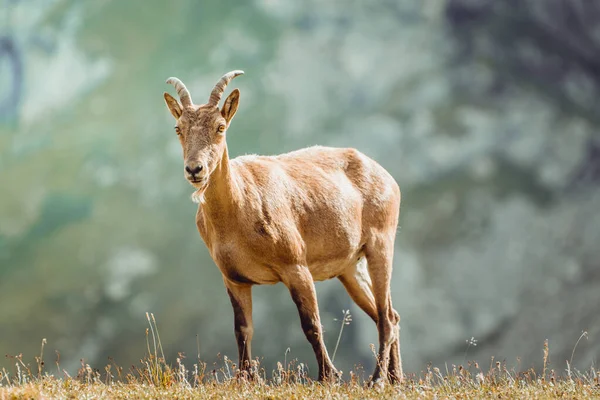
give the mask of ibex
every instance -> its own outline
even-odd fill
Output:
[[[164,92],[165,103],[176,121],[175,130],[183,149],[185,177],[196,190],[193,196],[199,201],[196,222],[199,232],[222,275],[234,312],[234,329],[238,347],[240,371],[249,371],[253,331],[251,290],[253,285],[283,283],[288,289],[300,315],[301,326],[316,355],[319,381],[334,379],[340,375],[332,363],[324,344],[314,282],[335,278],[340,280],[352,299],[375,321],[379,335],[379,350],[377,363],[371,382],[383,382],[386,378],[395,384],[403,379],[399,338],[399,315],[392,307],[390,288],[394,243],[398,221],[401,195],[398,184],[384,168],[357,150],[349,148],[312,147],[276,156],[245,155],[230,160],[226,142],[226,133],[238,108],[240,93],[238,89],[233,90],[219,110],[219,102],[228,83],[244,72],[233,71],[223,75],[212,91],[206,104],[195,105],[185,85],[178,78],[169,78],[166,83],[174,85],[181,102]],[[357,262],[366,257],[367,265]]]

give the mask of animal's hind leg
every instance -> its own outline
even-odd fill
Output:
[[[366,244],[365,249],[365,253],[368,265],[368,271],[371,278],[375,303],[377,311],[377,325],[379,336],[379,350],[377,364],[372,379],[372,384],[386,379],[390,362],[390,351],[396,339],[396,329],[397,325],[394,316],[394,311],[391,304],[390,285],[392,269],[394,235],[389,235],[385,233],[375,233]]]
[[[357,305],[377,324],[378,320],[378,315],[373,292],[372,283],[365,264],[359,262],[355,268],[338,277],[350,296]],[[395,336],[396,338],[390,347],[390,357],[388,373],[388,378],[391,383],[400,383],[403,378],[402,366],[400,353],[399,330],[399,325],[400,315],[392,308],[390,317],[395,327]],[[389,300],[391,308],[391,294]]]
[[[373,293],[371,280],[366,267],[366,264],[359,262],[354,269],[351,270],[338,277],[341,282],[354,302],[377,324],[378,318],[377,310]]]
[[[388,378],[392,384],[403,382],[403,375],[403,371],[401,358],[400,345],[400,317],[396,310],[392,309],[391,293],[390,296],[389,303],[390,305],[392,322],[394,323],[395,339],[390,348],[390,360],[388,372]]]

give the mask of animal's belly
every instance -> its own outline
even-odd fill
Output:
[[[268,267],[269,263],[264,263],[265,257],[260,258],[260,253],[255,252],[241,244],[230,242],[226,242],[215,245],[211,252],[211,256],[225,278],[232,282],[242,284],[274,284],[280,281],[279,275],[272,268]]]
[[[249,284],[273,284],[279,282],[285,273],[284,269],[304,264],[308,267],[314,280],[319,281],[330,279],[342,274],[355,265],[362,252],[360,233],[356,231],[339,229],[325,238],[308,235],[313,240],[308,240],[300,235],[298,231],[291,231],[279,237],[275,240],[270,236],[255,235],[251,232],[241,236],[246,240],[242,240],[239,236],[231,240],[223,240],[213,246],[211,254],[222,273],[230,281]]]
[[[232,282],[240,284],[262,285],[269,284],[275,284],[281,281],[278,274],[274,272],[271,268],[267,268],[260,264],[248,263],[231,265],[225,264],[220,264],[216,263],[225,278]]]
[[[345,256],[329,257],[319,260],[314,260],[309,263],[308,267],[314,280],[317,281],[322,281],[334,278],[348,271],[349,267],[353,269],[358,261],[363,255],[361,249],[355,249],[348,251]]]

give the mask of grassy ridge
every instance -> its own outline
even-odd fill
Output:
[[[232,360],[223,356],[221,368],[211,370],[199,359],[188,368],[189,362],[181,353],[173,366],[166,362],[154,316],[148,313],[149,328],[146,332],[147,355],[127,371],[111,362],[100,371],[83,362],[76,376],[70,376],[56,360],[56,375],[46,368],[44,358],[45,338],[42,342],[40,352],[33,365],[24,362],[21,355],[11,357],[16,369],[12,372],[0,370],[0,400],[18,398],[136,398],[140,399],[171,398],[225,398],[229,399],[264,398],[274,399],[323,398],[389,398],[450,399],[519,398],[549,399],[554,398],[585,399],[600,398],[600,376],[593,367],[585,373],[571,370],[572,357],[563,375],[548,366],[549,345],[546,340],[543,349],[543,369],[538,374],[535,370],[517,371],[507,368],[505,363],[492,361],[486,372],[475,362],[467,362],[465,366],[450,366],[449,370],[443,371],[429,366],[419,374],[409,374],[403,384],[394,386],[386,384],[369,387],[364,372],[359,367],[343,377],[341,382],[320,384],[312,381],[305,366],[296,360],[277,364],[277,368],[269,374],[255,359],[251,366],[251,380],[247,373],[241,374]]]
[[[496,383],[488,382],[477,383],[451,379],[439,384],[430,385],[413,381],[401,386],[392,386],[388,385],[369,389],[364,385],[354,383],[332,384],[292,384],[272,385],[233,380],[222,383],[210,382],[195,387],[179,383],[166,387],[145,384],[140,382],[104,384],[99,382],[85,383],[72,378],[63,379],[46,378],[29,383],[0,387],[0,399],[11,398],[132,398],[146,399],[165,398],[222,398],[235,399],[258,398],[284,399],[305,398],[403,398],[436,399],[451,398],[476,399],[489,398],[550,399],[554,398],[585,399],[600,398],[600,386],[577,380],[571,381],[547,382],[505,381]]]
[[[518,398],[550,399],[555,398],[582,399],[600,398],[600,378],[593,368],[585,373],[567,371],[565,375],[557,375],[554,370],[544,371],[538,375],[534,370],[518,372],[508,370],[503,362],[492,363],[488,371],[484,373],[477,363],[468,362],[467,367],[453,366],[451,370],[443,373],[438,368],[430,368],[418,375],[410,374],[402,385],[378,385],[370,389],[360,371],[350,373],[343,382],[321,384],[312,381],[303,366],[292,360],[285,369],[280,362],[267,380],[267,372],[256,362],[252,363],[253,379],[248,379],[240,374],[232,361],[224,357],[222,367],[218,370],[207,370],[206,365],[200,362],[194,364],[191,370],[187,369],[181,358],[177,358],[175,366],[168,365],[163,358],[153,353],[141,360],[139,366],[133,366],[127,372],[113,364],[107,365],[102,372],[83,363],[76,376],[71,377],[63,370],[61,379],[45,371],[42,357],[36,357],[37,368],[24,363],[19,356],[15,357],[16,372],[11,374],[4,370],[0,374],[0,399],[25,398],[137,398],[141,399],[172,398],[220,398],[235,399],[258,398],[280,399],[317,398],[388,398],[451,399]],[[61,370],[57,362],[57,372]]]

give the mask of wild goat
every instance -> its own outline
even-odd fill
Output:
[[[226,133],[238,108],[240,92],[234,89],[219,110],[219,102],[228,83],[244,72],[232,71],[222,77],[212,91],[207,104],[195,105],[185,85],[177,77],[166,80],[176,88],[181,103],[166,92],[163,97],[176,122],[175,130],[183,149],[185,178],[196,188],[194,196],[199,202],[196,218],[197,228],[213,259],[220,270],[234,311],[234,326],[238,349],[240,371],[249,371],[253,331],[251,290],[253,285],[285,283],[299,312],[302,327],[317,356],[319,381],[339,377],[324,344],[314,282],[335,278],[340,280],[353,300],[376,322],[379,335],[379,352],[377,364],[371,383],[387,379],[394,383],[403,380],[399,338],[399,315],[392,307],[390,288],[394,247],[401,197],[399,187],[391,175],[381,166],[355,149],[312,147],[276,156],[261,156],[249,155],[230,159],[226,142]],[[358,261],[365,256],[368,267]]]

